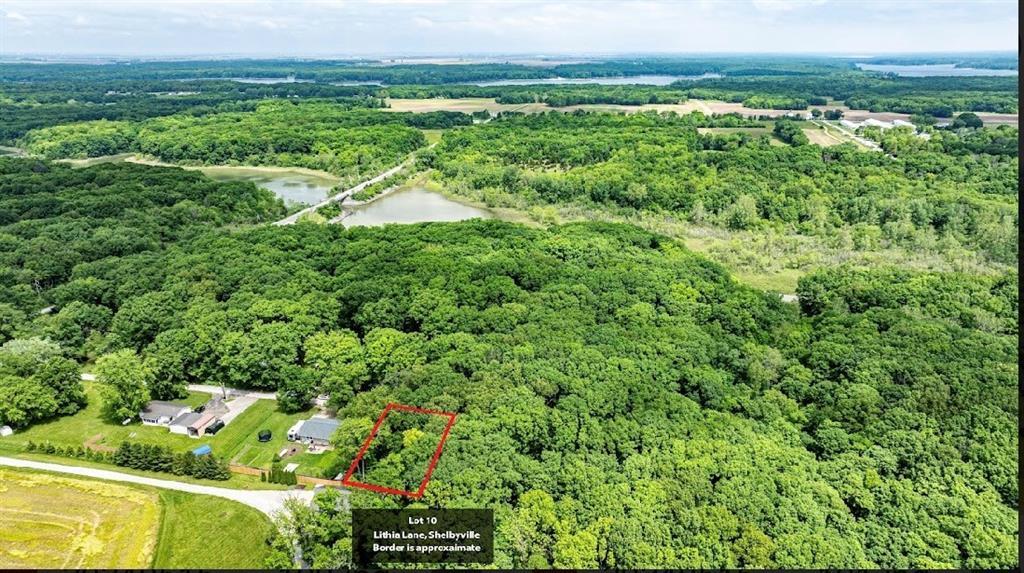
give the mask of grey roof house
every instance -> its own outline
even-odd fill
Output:
[[[190,412],[191,408],[184,405],[160,401],[151,401],[139,414],[140,419],[144,424],[155,425],[169,425],[172,421],[181,416]]]
[[[341,423],[337,419],[327,418],[311,418],[311,419],[298,422],[288,431],[288,439],[292,441],[296,441],[309,444],[320,445],[329,445],[331,436]]]

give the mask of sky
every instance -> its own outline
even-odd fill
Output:
[[[711,52],[869,54],[911,52],[1017,51],[1018,10],[1016,1],[978,0],[951,2],[932,0],[875,1],[867,0],[637,0],[602,1],[570,0],[543,2],[528,0],[268,0],[264,1],[126,0],[0,0],[0,55],[33,54],[149,56],[227,55],[246,56],[371,56],[493,54],[705,53]]]

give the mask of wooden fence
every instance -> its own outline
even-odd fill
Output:
[[[296,474],[297,482],[304,485],[320,485],[336,487],[341,487],[343,483],[339,480],[327,479]],[[266,470],[249,466],[238,464],[229,464],[229,470],[234,473],[248,475],[258,476]]]

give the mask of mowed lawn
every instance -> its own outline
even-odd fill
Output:
[[[55,445],[75,447],[89,445],[114,449],[123,441],[129,440],[141,443],[167,445],[177,450],[195,448],[206,441],[177,434],[171,434],[166,427],[147,426],[137,422],[128,425],[124,425],[106,420],[102,414],[102,400],[99,382],[83,382],[88,399],[88,406],[74,415],[57,418],[52,420],[35,424],[0,441],[0,449],[5,449],[9,446],[17,446],[22,449],[29,440],[38,443],[49,442]],[[205,402],[211,397],[207,393],[194,392],[180,402],[194,407]]]
[[[261,568],[269,550],[266,542],[272,529],[269,519],[257,510],[239,503],[219,498],[166,490],[160,490],[160,498],[164,509],[155,556],[152,563],[154,569],[248,569]]]
[[[238,464],[269,469],[275,455],[281,452],[284,448],[297,445],[287,440],[287,432],[297,421],[308,419],[314,414],[313,410],[290,414],[279,411],[276,407],[276,402],[269,400],[259,400],[219,433],[216,437],[223,451],[230,452],[230,460]],[[286,459],[283,463],[299,463],[297,473],[304,475],[333,478],[328,470],[334,467],[335,452],[330,451],[320,454],[312,454],[300,453]],[[271,440],[264,443],[258,442],[258,433],[262,430],[270,430],[272,434]]]
[[[291,443],[287,441],[287,430],[300,420],[313,416],[311,411],[289,414],[279,411],[275,400],[259,400],[248,408],[245,412],[220,431],[215,438],[219,448],[228,453],[229,459],[236,463],[257,467],[269,466],[275,454]],[[264,429],[272,431],[272,439],[268,442],[262,443],[258,441],[258,433]]]
[[[187,451],[205,444],[210,445],[215,456],[236,463],[258,467],[269,468],[274,455],[291,443],[286,440],[287,430],[298,421],[312,417],[313,410],[290,414],[279,411],[275,400],[258,400],[215,435],[195,438],[172,433],[164,426],[149,426],[136,422],[126,425],[106,420],[102,414],[102,399],[97,382],[84,382],[89,402],[87,407],[74,415],[62,417],[36,424],[11,436],[0,439],[0,453],[21,453],[29,441],[39,444],[46,442],[65,447],[89,446],[114,449],[124,441],[168,446],[175,451]],[[322,456],[305,456],[310,463],[301,462],[299,472],[319,477]],[[207,401],[210,395],[192,391],[182,402],[194,407]],[[272,430],[272,441],[265,443],[258,442],[258,432],[264,429]],[[83,464],[82,460],[69,460],[62,463]]]
[[[73,478],[29,470],[0,468],[0,568],[259,568],[268,553],[266,541],[272,527],[268,519],[255,509],[228,500],[212,497],[77,477]]]

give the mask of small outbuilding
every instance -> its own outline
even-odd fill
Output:
[[[208,445],[202,445],[191,451],[194,456],[199,456],[208,455],[212,453],[212,448]]]
[[[189,412],[179,416],[172,421],[169,426],[169,430],[173,433],[185,435],[196,438],[203,436],[206,430],[216,419],[215,415],[208,413]]]
[[[5,437],[13,435],[13,430],[10,426],[6,425],[2,425],[0,428],[0,437]]]

